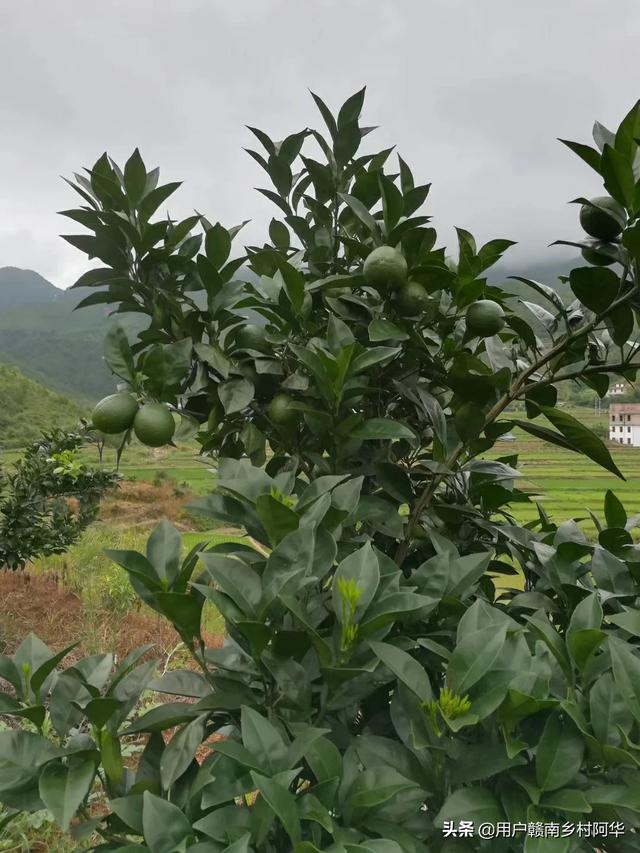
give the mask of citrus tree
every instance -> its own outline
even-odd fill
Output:
[[[611,375],[632,379],[640,359],[633,337],[638,307],[640,107],[634,107],[614,135],[596,124],[595,147],[566,143],[602,176],[608,197],[578,199],[585,236],[575,239],[587,262],[567,277],[575,300],[567,305],[549,285],[522,279],[532,298],[516,298],[489,280],[489,271],[511,242],[497,239],[478,248],[470,232],[459,228],[457,260],[450,260],[422,208],[429,191],[391,151],[359,153],[371,128],[360,126],[364,92],[356,93],[335,116],[315,97],[327,129],[297,132],[278,142],[252,128],[263,150],[250,152],[273,184],[262,191],[280,210],[269,226],[269,242],[231,256],[236,232],[197,214],[182,221],[152,218],[178,184],[161,184],[136,151],[121,169],[105,155],[74,185],[87,204],[66,213],[91,231],[67,240],[104,264],[77,282],[96,291],[84,302],[147,315],[150,324],[132,345],[117,328],[106,337],[105,357],[121,383],[116,398],[102,401],[93,417],[102,432],[134,432],[144,441],[172,440],[166,414],[174,412],[195,429],[203,452],[217,457],[216,489],[197,508],[247,531],[256,544],[227,543],[181,555],[179,534],[165,521],[150,536],[146,553],[111,552],[144,602],[172,622],[198,667],[152,680],[153,663],[139,663],[144,649],[114,669],[110,655],[79,662],[55,677],[59,659],[31,637],[0,672],[15,687],[6,709],[61,738],[55,749],[36,733],[0,733],[0,799],[13,809],[49,807],[66,827],[99,778],[108,796],[109,813],[85,826],[104,835],[104,850],[383,853],[442,851],[633,851],[640,803],[640,693],[638,553],[631,534],[638,521],[607,491],[594,543],[573,519],[557,524],[543,512],[528,526],[517,525],[510,505],[532,499],[518,487],[517,457],[488,455],[501,435],[515,427],[576,453],[622,477],[604,442],[556,404],[559,383],[571,381],[605,395]],[[199,626],[207,601],[224,615],[227,635],[222,649],[207,648]],[[182,698],[135,717],[134,705],[144,687]],[[123,764],[120,743],[149,735],[136,771]],[[198,750],[214,734],[215,750],[203,761]],[[574,829],[595,822],[609,834]],[[548,823],[559,830],[544,837],[535,828]],[[509,409],[523,400],[523,418]],[[178,727],[167,745],[161,733]]]
[[[77,455],[85,440],[84,434],[55,430],[29,445],[22,456],[11,470],[4,473],[0,470],[0,568],[21,569],[29,562],[38,557],[63,553],[78,540],[84,530],[96,517],[101,499],[117,480],[116,473],[90,468]]]

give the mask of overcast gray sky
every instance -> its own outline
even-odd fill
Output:
[[[260,169],[241,149],[253,143],[245,123],[264,128],[276,139],[309,125],[322,125],[306,88],[319,93],[333,108],[366,83],[365,123],[381,125],[374,138],[380,148],[394,143],[421,181],[434,181],[429,206],[443,242],[451,243],[454,224],[470,229],[481,241],[500,236],[520,241],[512,256],[517,263],[559,250],[543,248],[555,238],[578,235],[576,209],[565,202],[578,195],[599,193],[600,184],[588,167],[555,140],[557,136],[588,142],[594,119],[614,127],[640,94],[637,60],[640,8],[637,0],[240,0],[101,0],[0,0],[0,264],[34,268],[59,286],[68,286],[86,266],[82,256],[56,236],[70,229],[56,211],[74,205],[74,195],[59,177],[92,164],[104,149],[121,162],[137,144],[149,166],[158,165],[165,180],[185,180],[171,205],[171,215],[188,215],[194,207],[228,226],[251,217],[247,238],[260,241],[274,209],[251,188],[266,185]]]

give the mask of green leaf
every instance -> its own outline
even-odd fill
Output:
[[[39,791],[41,799],[53,815],[60,827],[66,832],[78,808],[88,794],[95,774],[95,763],[89,759],[78,763],[65,765],[59,762],[50,763],[44,768],[39,781]]]
[[[575,608],[572,614],[567,631],[567,636],[571,636],[571,634],[580,629],[591,629],[600,628],[603,618],[603,610],[599,600],[598,595],[594,592],[584,598]]]
[[[251,776],[262,796],[271,809],[281,822],[291,841],[295,846],[301,839],[301,830],[295,797],[287,789],[274,780],[252,771]]]
[[[169,588],[179,573],[182,544],[181,536],[174,526],[167,519],[163,519],[153,530],[147,542],[147,559],[154,568],[163,588]]]
[[[536,776],[538,787],[543,791],[552,791],[565,786],[574,778],[581,768],[585,747],[584,741],[574,724],[554,713],[548,718],[536,751]]]
[[[410,478],[405,469],[398,465],[388,462],[380,462],[376,467],[376,473],[379,483],[387,493],[403,503],[410,503],[413,498],[413,490]]]
[[[475,824],[488,823],[497,824],[502,818],[502,812],[496,800],[491,792],[483,787],[471,786],[458,789],[449,795],[441,809],[434,819],[434,825],[439,828],[443,827],[445,821],[452,821],[457,824],[460,820],[470,821]]]
[[[627,343],[633,332],[634,326],[634,317],[633,312],[628,305],[622,305],[610,312],[606,319],[606,323],[613,341],[617,346],[623,346]]]
[[[593,810],[587,801],[582,791],[573,789],[561,789],[554,792],[543,797],[540,804],[543,807],[551,809],[554,811],[576,813],[580,814],[589,813]]]
[[[391,232],[397,223],[401,216],[403,211],[404,201],[402,193],[390,179],[381,173],[378,173],[378,178],[382,200],[384,221],[387,235]]]
[[[388,340],[395,340],[400,341],[409,339],[409,334],[395,324],[388,320],[381,318],[373,319],[368,328],[369,339],[373,342]]]
[[[353,196],[345,193],[338,193],[341,200],[347,204],[369,232],[377,241],[382,241],[379,225],[369,211],[361,201]]]
[[[585,162],[599,174],[600,172],[601,155],[599,151],[587,145],[566,140],[560,139],[559,141],[563,143],[581,158]]]
[[[458,695],[462,696],[488,672],[497,660],[504,645],[506,638],[507,624],[501,626],[491,625],[465,635],[456,646],[449,660],[447,671],[447,680]]]
[[[112,372],[121,378],[131,383],[135,384],[135,371],[133,357],[126,333],[120,325],[115,324],[108,331],[104,340],[104,354],[105,360]]]
[[[605,516],[608,527],[613,528],[624,528],[627,523],[627,514],[622,503],[610,489],[605,493],[604,508]]]
[[[145,841],[152,853],[172,853],[191,833],[191,824],[180,808],[164,799],[145,791],[143,796],[142,822]]]
[[[366,440],[407,439],[415,439],[416,437],[414,432],[404,424],[387,418],[371,418],[353,429],[350,434],[351,437]]]
[[[349,789],[345,805],[351,809],[374,809],[382,805],[402,792],[410,791],[418,787],[415,782],[408,779],[390,766],[381,765],[368,768],[357,775]]]
[[[176,780],[185,773],[191,764],[198,748],[204,738],[206,721],[209,714],[203,714],[187,724],[171,738],[162,755],[160,763],[160,770],[163,789],[168,789],[172,787]]]
[[[194,349],[199,359],[205,362],[215,369],[225,380],[229,374],[230,362],[219,347],[216,344],[194,343]]]
[[[123,777],[124,771],[119,738],[107,729],[102,729],[99,733],[98,738],[102,765],[107,777],[112,784],[118,785]]]
[[[599,437],[582,423],[565,411],[544,406],[539,406],[542,413],[560,432],[563,436],[576,450],[589,458],[624,481],[624,477],[615,464],[608,449]]]
[[[255,617],[262,593],[262,585],[260,577],[254,569],[243,561],[234,557],[227,557],[221,554],[209,552],[204,552],[200,556],[208,571],[209,576],[217,585],[222,592],[229,596],[246,617]],[[209,588],[199,583],[193,585],[206,595]]]
[[[617,807],[640,813],[640,793],[636,787],[632,789],[624,785],[603,785],[596,787],[584,790],[584,796],[591,805],[597,807]]]
[[[614,678],[616,685],[628,707],[636,720],[640,722],[640,659],[632,652],[632,647],[616,638],[610,636],[609,644]]]
[[[256,502],[256,510],[261,522],[268,534],[271,546],[276,547],[284,537],[298,528],[299,524],[299,517],[294,511],[270,495],[259,496]]]
[[[39,693],[40,689],[57,666],[69,652],[79,645],[79,641],[71,644],[52,656],[38,667],[35,670],[31,676],[30,682],[30,686],[36,697]]]
[[[604,640],[607,637],[603,631],[594,629],[581,629],[573,632],[567,637],[567,644],[569,651],[579,670],[583,672],[592,655]]]
[[[320,97],[311,92],[311,94],[328,128],[332,138],[335,138],[337,134],[337,125],[335,120],[329,109]]]
[[[365,371],[377,364],[389,361],[400,353],[400,347],[390,347],[380,346],[378,347],[372,347],[367,349],[354,358],[350,367],[350,374],[355,375]]]
[[[640,637],[640,610],[625,608],[622,613],[613,614],[606,616],[609,621],[636,637]]]
[[[616,686],[611,672],[606,672],[596,680],[589,694],[590,722],[595,735],[601,743],[619,747],[621,741],[620,728],[628,735],[633,725],[633,716]]]
[[[382,662],[393,674],[396,678],[402,682],[423,701],[428,701],[433,698],[433,694],[427,673],[419,662],[406,652],[388,643],[370,641],[369,644],[372,650]]]
[[[218,388],[219,398],[226,414],[230,414],[241,411],[246,408],[253,399],[255,390],[253,383],[246,379],[242,378],[232,379],[220,384]]]
[[[348,98],[342,106],[339,111],[337,122],[338,130],[353,122],[359,120],[363,105],[366,91],[366,86]]]
[[[301,272],[282,258],[278,256],[276,260],[280,274],[284,282],[286,292],[292,305],[297,312],[300,312],[304,301],[305,289],[304,277]]]
[[[146,194],[139,206],[139,213],[142,220],[146,222],[156,211],[160,205],[176,191],[182,182],[174,182],[155,188]]]
[[[259,764],[272,774],[285,770],[288,747],[281,735],[271,722],[256,711],[244,705],[241,710],[241,728],[243,745],[251,755],[255,757]]]
[[[604,179],[605,188],[614,199],[627,208],[633,208],[635,184],[631,163],[626,157],[606,143],[602,153],[601,166],[601,173]]]
[[[288,534],[281,540],[268,557],[262,576],[263,599],[262,604],[267,607],[278,595],[287,594],[289,585],[298,585],[311,569],[315,546],[315,537],[313,531],[306,528],[301,528]]]
[[[580,267],[570,271],[570,286],[577,299],[587,308],[597,314],[603,313],[613,303],[617,296],[620,288],[620,277],[610,269],[605,267]]]
[[[335,573],[332,586],[332,599],[334,611],[338,620],[342,623],[342,597],[339,587],[339,580],[355,581],[360,594],[355,611],[355,620],[359,621],[374,597],[380,582],[380,572],[378,560],[370,542],[366,542],[362,547],[345,558],[339,565]]]
[[[289,231],[285,224],[274,218],[273,218],[269,226],[269,235],[274,245],[279,249],[285,251],[289,248],[290,240]]]
[[[125,164],[124,171],[124,180],[126,192],[129,199],[134,205],[141,199],[144,193],[146,185],[147,175],[146,168],[137,147]]]

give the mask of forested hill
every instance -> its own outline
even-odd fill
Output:
[[[65,291],[56,287],[36,272],[8,267],[0,268],[0,362],[14,364],[26,375],[38,380],[51,389],[71,396],[81,401],[94,401],[115,389],[115,382],[102,358],[104,333],[111,321],[102,305],[74,311],[75,305],[89,293],[87,289]],[[121,322],[131,325],[129,319],[121,317]]]
[[[66,428],[73,428],[81,416],[87,416],[89,411],[68,398],[50,391],[40,383],[30,379],[13,366],[0,364],[0,448],[6,448],[22,446],[37,438],[41,433],[57,427]]]

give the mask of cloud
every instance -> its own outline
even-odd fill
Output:
[[[599,0],[540,0],[532,5],[503,0],[408,0],[392,3],[375,0],[318,0],[303,4],[288,0],[245,0],[231,4],[217,0],[112,0],[104,5],[71,0],[60,3],[24,0],[3,12],[0,67],[5,85],[0,103],[0,264],[30,266],[60,285],[68,286],[83,267],[82,257],[56,236],[67,226],[55,212],[75,203],[61,177],[93,162],[106,149],[121,162],[137,144],[150,164],[160,165],[165,178],[185,180],[170,209],[177,217],[196,208],[229,225],[251,217],[246,239],[261,240],[274,209],[252,189],[264,183],[259,168],[241,149],[252,144],[245,123],[264,127],[276,138],[320,120],[307,91],[309,87],[335,106],[367,82],[366,121],[382,126],[370,140],[381,147],[395,144],[420,178],[434,182],[430,205],[443,241],[452,242],[454,225],[466,226],[482,240],[503,236],[517,240],[516,261],[540,256],[553,238],[577,234],[576,211],[565,203],[577,195],[598,193],[600,185],[587,168],[556,141],[557,136],[588,140],[594,118],[614,125],[638,97],[632,60],[640,28],[640,7],[632,0],[618,0],[614,7]]]

